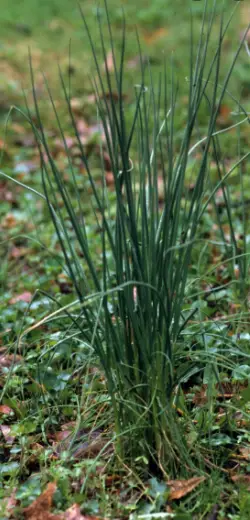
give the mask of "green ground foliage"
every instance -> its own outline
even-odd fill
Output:
[[[154,0],[149,5],[141,0],[109,0],[107,6],[90,1],[46,0],[1,0],[0,85],[1,152],[0,201],[0,519],[89,519],[93,518],[242,520],[250,518],[249,382],[250,378],[249,261],[250,174],[249,161],[250,51],[246,44],[239,45],[250,18],[248,2],[209,2]]]

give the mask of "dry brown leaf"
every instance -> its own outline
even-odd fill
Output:
[[[15,498],[16,488],[14,488],[10,496],[5,498],[3,501],[4,505],[5,515],[7,514],[7,518],[12,517],[13,509],[17,504],[17,499]]]
[[[248,447],[243,447],[239,449],[240,453],[242,458],[248,461],[250,461],[250,446]]]
[[[232,475],[231,478],[232,481],[241,484],[246,485],[248,490],[250,491],[250,474],[245,474],[247,475],[241,474],[237,474],[239,475]]]
[[[11,213],[7,213],[5,217],[2,219],[1,224],[3,228],[10,229],[16,226],[17,222],[17,220],[13,214]]]
[[[7,425],[2,425],[4,424],[0,425],[0,437],[2,436],[4,439],[7,445],[12,445],[15,439],[15,437],[11,435],[10,436],[11,428]]]
[[[171,480],[167,482],[167,486],[170,487],[170,491],[169,500],[174,500],[179,499],[185,496],[195,489],[199,484],[203,482],[206,478],[204,476],[202,477],[194,477],[190,479],[186,480]]]
[[[56,483],[50,482],[44,492],[31,504],[22,511],[26,519],[27,520],[63,520],[64,516],[60,515],[55,515],[49,512],[52,506],[53,496],[57,488]]]
[[[114,176],[112,172],[111,171],[107,171],[105,174],[105,178],[107,186],[114,186],[115,181],[114,180]]]
[[[59,151],[64,151],[65,149],[65,143],[68,149],[72,148],[73,145],[77,143],[76,142],[75,139],[69,136],[65,136],[64,141],[59,138],[56,138],[53,143],[53,146],[56,152]]]
[[[167,28],[159,28],[153,32],[149,33],[148,32],[143,35],[144,40],[147,44],[151,44],[154,43],[160,39],[167,36],[168,32],[166,29]]]
[[[5,201],[9,202],[14,205],[15,205],[17,201],[16,198],[16,192],[15,194],[7,188],[7,186],[6,182],[2,182],[4,183],[0,183],[0,201]]]
[[[65,441],[67,439],[71,436],[72,436],[72,430],[66,430],[64,431],[59,431],[54,433],[56,434],[53,434],[53,437],[57,443],[58,442]]]
[[[11,130],[17,134],[21,135],[21,136],[25,133],[25,129],[24,126],[20,125],[19,123],[15,123],[13,122],[11,126]]]
[[[28,291],[24,291],[24,292],[10,299],[9,302],[10,304],[14,304],[21,301],[28,303],[32,300],[32,293]]]
[[[17,146],[33,147],[35,147],[35,140],[32,134],[28,134],[24,133],[24,135],[20,136],[16,136],[14,140],[14,144]]]
[[[5,405],[0,405],[0,414],[5,415],[9,415],[13,413],[13,411],[9,406]]]
[[[197,406],[202,406],[207,403],[207,385],[203,385],[198,393],[197,391],[192,400],[192,402]]]
[[[80,135],[84,135],[88,133],[89,129],[88,125],[87,124],[84,119],[79,119],[76,123],[77,130]]]
[[[67,520],[87,520],[91,518],[91,520],[95,519],[93,518],[95,517],[84,516],[81,514],[79,505],[77,504],[73,504],[70,508],[66,510],[63,516],[64,519]]]
[[[23,247],[19,247],[13,246],[10,252],[10,253],[9,257],[11,258],[18,259],[26,256],[27,257],[32,251],[32,249],[31,248]]]
[[[0,355],[0,369],[3,368],[9,368],[13,365],[20,363],[23,360],[22,356],[15,354],[4,354]]]

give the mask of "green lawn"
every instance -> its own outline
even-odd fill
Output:
[[[99,359],[92,347],[78,337],[67,312],[60,314],[57,308],[69,305],[76,297],[48,208],[41,197],[4,177],[0,178],[0,399],[0,518],[36,519],[31,510],[24,511],[46,488],[49,482],[56,483],[50,495],[54,493],[53,504],[47,503],[47,510],[60,515],[73,505],[77,515],[58,518],[154,518],[160,513],[166,518],[203,520],[248,520],[250,507],[249,388],[250,360],[249,337],[249,284],[250,204],[249,161],[245,160],[230,176],[225,188],[230,199],[230,220],[221,188],[216,194],[214,207],[210,204],[201,221],[199,241],[192,250],[187,288],[183,301],[182,318],[191,315],[176,346],[183,375],[172,406],[196,466],[187,467],[186,461],[178,460],[178,472],[168,473],[162,468],[148,470],[146,457],[138,456],[122,459],[114,448],[115,420],[106,379]],[[59,113],[67,142],[72,151],[77,183],[85,220],[90,253],[100,278],[103,270],[102,239],[93,205],[90,183],[73,139],[73,131],[63,98],[58,69],[59,65],[67,83],[70,76],[73,110],[99,191],[102,184],[99,155],[101,139],[91,81],[97,79],[90,48],[77,3],[67,0],[24,0],[1,0],[0,86],[1,148],[2,154],[0,170],[17,181],[39,192],[43,190],[39,156],[32,130],[23,114],[25,110],[24,90],[33,122],[37,125],[37,115],[34,109],[28,55],[30,49],[35,76],[35,84],[50,147],[76,208],[75,189],[41,72],[45,73]],[[135,27],[138,31],[143,62],[151,66],[145,77],[147,85],[156,84],[165,63],[168,69],[173,59],[179,92],[174,131],[177,154],[180,150],[188,113],[190,19],[189,8],[192,4],[194,37],[197,42],[204,5],[203,1],[153,0],[149,6],[141,0],[108,1],[109,13],[117,55],[121,52],[123,13],[126,19],[126,48],[124,66],[124,110],[126,122],[131,123],[135,109],[136,86],[140,81],[140,59]],[[236,122],[234,96],[249,110],[250,100],[249,57],[243,47],[230,80],[230,95],[226,94],[217,117],[217,129],[222,130]],[[247,22],[244,2],[228,2],[227,17],[238,4],[225,39],[219,81],[224,77],[238,46],[241,32]],[[245,124],[221,135],[220,163],[228,169],[249,151],[249,127]],[[80,2],[94,41],[103,76],[104,71],[96,4],[88,0]],[[198,151],[196,157],[188,162],[181,211],[186,211],[198,172],[195,160],[200,158]],[[116,197],[106,148],[105,171],[111,222],[115,215]],[[202,139],[208,122],[207,106],[204,102],[200,108],[197,135]],[[208,52],[208,66],[214,55],[218,34],[221,3]],[[211,190],[219,180],[218,163],[213,155],[210,167]],[[75,246],[75,237],[63,203],[59,201],[69,238]],[[109,36],[102,2],[99,9],[105,43]],[[107,251],[107,260],[111,273],[113,268],[111,253]],[[240,259],[238,263],[230,261],[235,249]],[[76,245],[77,256],[84,262],[80,248]],[[136,157],[135,166],[139,179],[139,161]],[[158,200],[161,209],[164,197],[161,192]],[[209,361],[200,369],[202,356]],[[216,214],[220,218],[221,228],[215,224]],[[153,125],[153,115],[148,119],[150,130]],[[43,518],[48,519],[45,502]],[[113,74],[112,59],[108,66]],[[107,42],[108,56],[112,47]],[[246,199],[243,212],[242,195]],[[12,105],[19,109],[8,111]],[[136,152],[136,141],[131,149]]]

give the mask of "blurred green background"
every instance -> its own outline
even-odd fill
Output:
[[[93,64],[87,39],[77,1],[71,0],[1,0],[0,20],[1,24],[0,55],[0,109],[4,112],[11,103],[22,103],[22,87],[30,91],[30,82],[28,60],[28,48],[31,51],[34,69],[45,71],[51,87],[58,94],[58,63],[67,75],[69,64],[69,45],[71,49],[71,78],[75,96],[92,91],[88,77],[93,74]],[[135,31],[135,25],[139,33],[143,55],[150,57],[153,75],[158,73],[161,68],[164,57],[170,61],[173,54],[177,69],[179,82],[183,83],[188,71],[189,61],[190,21],[190,7],[194,18],[194,34],[198,37],[205,1],[179,0],[152,0],[149,4],[142,0],[108,0],[110,22],[113,30],[116,47],[119,51],[123,14],[125,14],[127,31],[126,48],[126,57],[127,61],[125,87],[129,89],[134,83],[139,70],[138,48]],[[247,22],[243,7],[248,2],[228,2],[228,18],[234,8],[235,13],[224,44],[226,58],[222,68],[227,67],[237,47],[242,29]],[[249,95],[250,86],[249,71],[249,59],[243,50],[233,76],[232,87],[235,93],[242,90],[245,97]],[[100,48],[99,30],[96,16],[98,3],[92,0],[81,0],[80,4],[99,52]],[[104,37],[107,33],[107,28],[104,4],[102,1],[99,7],[100,18],[103,22]],[[41,77],[36,80],[42,94],[42,82]],[[218,2],[217,10],[219,15],[223,2]],[[207,9],[211,11],[213,2],[209,0]],[[215,23],[214,39],[218,37]],[[211,56],[214,51],[211,45]]]

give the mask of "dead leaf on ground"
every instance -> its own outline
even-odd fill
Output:
[[[17,135],[15,136],[13,141],[16,146],[31,148],[29,147],[35,147],[36,143],[33,134],[26,133],[25,129],[24,128],[22,134]]]
[[[53,436],[56,442],[58,442],[65,441],[71,434],[72,436],[72,430],[66,430],[62,431],[59,431],[54,433]]]
[[[150,44],[154,43],[160,39],[167,36],[168,34],[168,32],[166,28],[161,28],[149,33],[144,33],[143,37],[144,41],[148,44]]]
[[[6,182],[2,182],[4,183],[0,183],[0,201],[6,201],[12,204],[17,204],[16,195],[7,188],[7,186]]]
[[[232,124],[231,109],[231,107],[224,103],[220,105],[218,114],[216,122],[220,129],[221,128],[225,128],[229,126]]]
[[[239,449],[241,458],[246,459],[244,460],[250,461],[250,446],[248,447],[243,447]]]
[[[30,302],[32,299],[32,293],[28,291],[24,291],[24,292],[10,299],[9,302],[11,304],[16,304],[16,303],[21,301],[23,302],[30,303]]]
[[[11,445],[14,443],[15,438],[14,436],[10,434],[11,430],[11,428],[7,425],[2,425],[4,424],[0,425],[0,437],[2,436],[4,439],[6,443],[6,444]]]
[[[88,133],[89,128],[87,124],[84,119],[79,119],[76,123],[77,130],[80,135],[84,135]]]
[[[12,512],[13,508],[17,505],[17,500],[15,497],[16,489],[14,489],[9,497],[7,497],[3,500],[5,512],[8,516],[9,517],[7,518],[12,517]]]
[[[1,139],[0,140],[0,149],[1,151],[4,150],[5,146],[5,141]]]
[[[56,483],[50,482],[44,492],[29,506],[22,511],[26,519],[27,520],[100,520],[99,518],[94,516],[82,515],[78,504],[74,504],[63,513],[58,514],[54,514],[50,512],[52,506],[53,500],[53,496],[57,488]]]
[[[6,354],[4,353],[0,355],[0,369],[3,368],[9,368],[13,365],[20,363],[23,359],[22,356],[15,354]]]
[[[77,504],[73,504],[70,508],[65,511],[62,517],[65,520],[97,520],[97,517],[93,517],[87,516],[81,514],[79,505]]]
[[[237,475],[233,475],[231,476],[231,480],[236,483],[245,485],[250,492],[250,474],[239,474]]]
[[[207,385],[202,385],[201,389],[195,393],[194,397],[193,397],[192,401],[195,405],[196,406],[201,406],[207,403]]]
[[[71,98],[70,103],[72,111],[76,114],[82,114],[84,106],[84,98],[80,98],[74,97],[75,98]]]
[[[68,149],[69,149],[76,144],[76,140],[73,138],[69,136],[65,136],[63,141],[61,138],[56,138],[53,143],[53,146],[56,152],[59,151],[64,151],[65,149],[65,143]]]
[[[57,488],[56,483],[50,482],[44,492],[31,504],[22,511],[26,519],[27,520],[62,520],[64,517],[61,515],[55,515],[50,512],[52,505],[53,500],[53,496]]]
[[[32,253],[34,251],[30,248],[13,246],[10,252],[9,257],[9,258],[18,259],[25,257],[26,257]]]
[[[16,226],[17,224],[17,220],[15,216],[11,213],[7,213],[5,217],[2,219],[1,223],[2,227],[6,229],[10,229]]]
[[[110,171],[109,171],[105,173],[105,178],[107,186],[114,186],[115,182],[114,180],[114,176],[112,172]]]
[[[203,476],[201,477],[194,477],[190,479],[186,480],[171,480],[167,482],[167,486],[171,489],[170,490],[169,500],[176,500],[181,498],[185,496],[195,489],[198,485],[202,483],[206,478]]]
[[[13,413],[13,411],[9,406],[5,405],[0,405],[0,415],[9,415]]]

